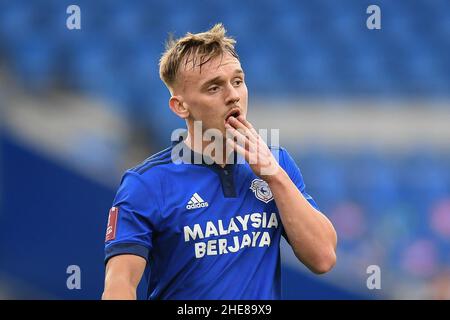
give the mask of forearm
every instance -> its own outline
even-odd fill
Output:
[[[284,170],[280,168],[279,172],[267,181],[272,192],[278,208],[282,222],[291,245],[296,256],[300,260],[315,273],[323,273],[329,271],[335,263],[336,258],[335,253],[337,238],[336,233],[330,221],[321,213],[314,208],[303,196]]]
[[[231,145],[238,153],[245,157],[253,172],[264,179],[269,185],[280,213],[281,219],[291,245],[298,259],[300,260],[314,272],[319,273],[327,272],[334,266],[336,259],[335,251],[336,247],[336,234],[330,221],[323,215],[311,206],[277,162],[272,153],[253,127],[242,115],[237,118],[230,116],[225,126],[228,132],[234,139],[227,138],[227,144]],[[246,143],[240,145],[234,141],[235,138]]]
[[[102,299],[111,299],[136,300],[136,289],[140,281],[146,265],[146,260],[140,256],[129,254],[113,256],[107,263],[105,275],[105,287]]]
[[[113,279],[115,280],[110,280],[105,283],[105,288],[102,296],[102,300],[136,300],[136,287],[134,286],[128,281],[120,279]]]

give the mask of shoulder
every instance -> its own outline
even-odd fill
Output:
[[[286,159],[289,154],[285,147],[279,146],[269,146],[268,145],[269,149],[276,159],[280,164],[284,164],[284,163]]]
[[[121,184],[129,185],[129,187],[137,187],[145,185],[150,186],[154,185],[160,181],[161,177],[165,175],[161,173],[167,168],[167,166],[173,165],[172,158],[172,151],[173,147],[171,146],[152,155],[143,161],[139,164],[125,171],[124,175],[123,173]]]
[[[146,172],[151,171],[153,172],[159,169],[158,167],[172,163],[172,151],[173,147],[171,146],[158,152],[152,155],[146,159],[136,166],[127,170],[127,172],[133,172],[141,176],[145,174]]]
[[[286,148],[279,146],[275,147],[269,147],[272,153],[277,161],[284,170],[291,176],[298,175],[301,177],[300,169],[297,164],[296,162],[289,152],[288,152]]]

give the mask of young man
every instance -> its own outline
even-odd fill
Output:
[[[187,35],[177,40],[171,40],[160,61],[160,75],[171,94],[169,105],[172,111],[186,121],[188,131],[185,139],[150,157],[140,165],[125,173],[109,216],[105,250],[106,274],[103,299],[135,299],[137,286],[147,266],[150,270],[148,293],[150,299],[281,299],[280,276],[280,239],[282,235],[288,240],[297,258],[316,274],[325,273],[335,265],[336,233],[330,221],[321,213],[313,199],[308,195],[299,169],[285,149],[268,147],[246,118],[248,93],[239,59],[234,48],[235,41],[227,36],[222,25],[218,24],[207,32]],[[208,152],[211,142],[201,136],[209,130],[216,134],[215,152]],[[279,154],[278,162],[274,154]]]

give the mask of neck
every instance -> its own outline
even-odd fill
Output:
[[[201,137],[194,136],[194,134],[189,130],[186,138],[184,141],[185,144],[195,152],[206,156],[214,160],[214,162],[223,167],[226,165],[226,160],[233,150],[227,153],[226,143],[225,143],[224,139],[221,141],[213,140],[215,141],[206,141]],[[205,154],[205,149],[208,148]],[[222,142],[221,144],[218,142]]]

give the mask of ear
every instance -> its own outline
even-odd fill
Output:
[[[184,119],[188,118],[189,114],[189,110],[186,104],[186,103],[183,102],[183,98],[180,96],[172,96],[169,101],[169,106],[172,111],[173,112],[178,116],[183,119]]]

